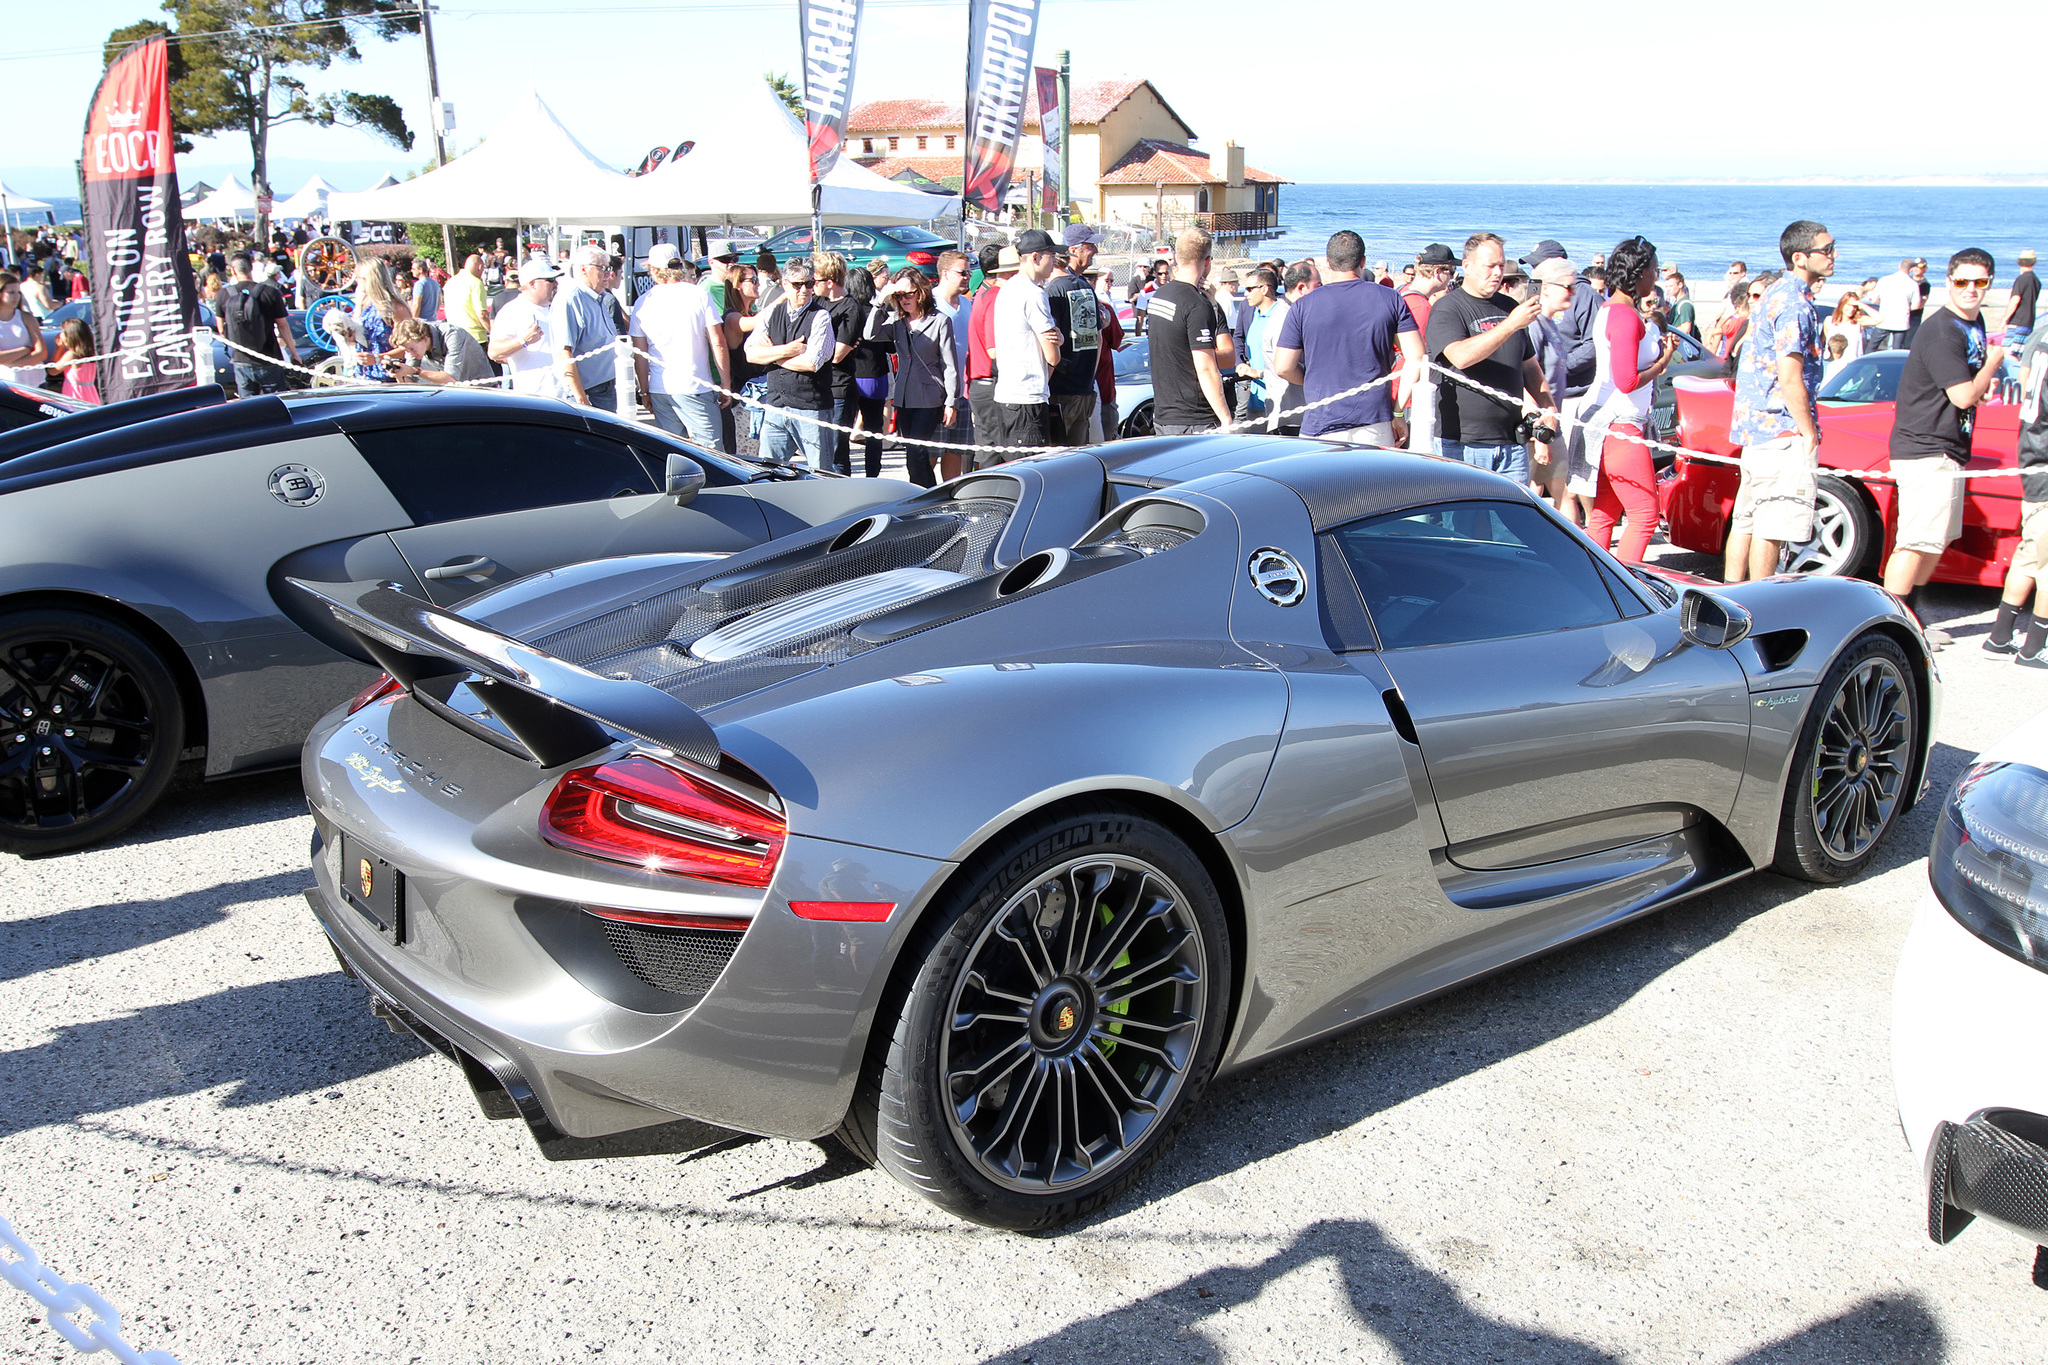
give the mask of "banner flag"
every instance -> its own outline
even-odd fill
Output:
[[[1043,191],[1041,209],[1057,213],[1061,203],[1062,193],[1060,175],[1061,128],[1058,103],[1058,71],[1053,68],[1034,68],[1034,73],[1044,155]]]
[[[98,366],[102,400],[110,403],[194,385],[197,379],[193,334],[199,323],[197,293],[186,241],[175,168],[174,134],[169,107],[167,43],[161,35],[130,45],[106,70],[90,105],[84,133],[83,198],[97,351],[133,351]]]
[[[1026,101],[1037,17],[1037,0],[970,0],[963,208],[976,207],[989,214],[999,212],[1010,184]]]
[[[804,57],[803,103],[813,185],[820,183],[835,165],[844,144],[853,86],[862,0],[798,0]]]

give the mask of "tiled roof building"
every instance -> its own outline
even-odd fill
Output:
[[[1146,79],[1075,81],[1070,90],[1072,197],[1094,200],[1090,218],[1142,223],[1196,221],[1222,232],[1248,233],[1277,226],[1280,177],[1244,165],[1242,150],[1228,142],[1220,159],[1190,147],[1197,135]],[[858,161],[893,177],[907,168],[932,181],[958,187],[966,139],[964,106],[937,100],[906,98],[868,101],[855,106],[848,118],[848,140]],[[1028,100],[1015,172],[1019,181],[1042,174],[1044,156],[1035,91]]]

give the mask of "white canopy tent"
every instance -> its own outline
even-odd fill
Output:
[[[230,175],[223,185],[202,199],[182,209],[182,216],[187,220],[210,219],[253,219],[255,212],[255,196],[253,190],[236,176]]]
[[[612,199],[629,178],[603,164],[576,140],[538,95],[530,89],[481,144],[447,165],[410,180],[354,194],[332,193],[327,205],[334,220],[441,223],[514,228],[524,223],[600,221],[582,210],[586,204]]]
[[[377,182],[368,188],[372,191],[380,190],[400,183],[395,176],[388,173]]]
[[[0,217],[9,227],[16,226],[13,215],[22,212],[54,211],[52,205],[19,192],[0,182]]]
[[[334,187],[316,172],[298,191],[280,204],[273,212],[273,217],[281,221],[294,221],[317,215],[326,216],[329,196],[334,193]]]
[[[784,226],[810,223],[812,215],[807,142],[802,126],[760,78],[749,78],[735,89],[714,95],[698,90],[706,108],[717,110],[689,153],[669,160],[647,176],[622,177],[609,196],[588,201],[571,221],[660,225],[735,223]],[[958,197],[933,194],[889,181],[843,156],[822,184],[821,207],[826,226],[920,224],[958,210]]]

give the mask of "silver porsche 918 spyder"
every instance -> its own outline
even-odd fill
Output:
[[[1921,792],[1939,691],[1923,637],[1893,597],[1858,580],[1779,578],[1722,590],[1620,565],[1510,481],[1443,460],[1280,439],[1214,437],[1125,443],[1114,466],[1084,450],[1005,465],[724,559],[639,555],[540,574],[447,610],[385,585],[308,584],[388,675],[314,729],[302,765],[316,819],[314,912],[377,1011],[458,1061],[488,1116],[524,1119],[553,1158],[679,1149],[733,1131],[842,1142],[959,1217],[1019,1230],[1054,1226],[1113,1200],[1159,1155],[1211,1079],[1764,867],[1823,883],[1852,876]]]

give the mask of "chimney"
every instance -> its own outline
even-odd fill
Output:
[[[1225,148],[1225,184],[1230,187],[1241,187],[1244,183],[1244,158],[1243,149],[1233,141],[1227,141]]]

